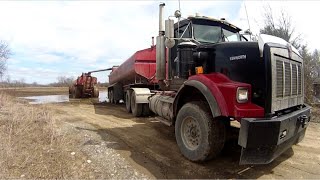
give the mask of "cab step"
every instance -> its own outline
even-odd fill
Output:
[[[172,121],[170,121],[159,116],[155,117],[155,119],[159,121],[168,126],[172,126],[173,122],[172,124]]]

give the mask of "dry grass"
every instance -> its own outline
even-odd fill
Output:
[[[77,156],[70,155],[70,152],[75,151],[77,142],[74,138],[68,137],[68,134],[60,133],[56,123],[58,121],[51,110],[46,106],[32,106],[24,102],[19,101],[12,97],[0,92],[0,171],[0,178],[57,178],[88,178],[88,171],[90,171],[83,163],[85,158],[81,152],[77,152]]]

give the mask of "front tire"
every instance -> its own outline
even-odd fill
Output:
[[[211,112],[206,103],[197,101],[187,103],[179,110],[176,121],[175,128],[175,134],[177,143],[183,155],[190,160],[195,162],[199,162],[209,160],[215,157],[220,153],[223,148],[225,140],[226,134],[226,129],[224,124],[220,121],[212,117]]]

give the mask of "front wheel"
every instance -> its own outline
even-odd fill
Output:
[[[179,110],[176,121],[175,126],[175,134],[177,143],[183,155],[187,158],[192,161],[199,162],[208,160],[213,158],[217,156],[221,151],[224,145],[226,133],[225,125],[220,121],[212,117],[211,112],[206,103],[196,101],[187,103]]]

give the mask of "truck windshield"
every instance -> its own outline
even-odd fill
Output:
[[[200,42],[217,43],[217,42],[226,41],[240,41],[240,38],[239,33],[235,32],[232,32],[228,30],[224,29],[219,26],[213,26],[197,24],[193,24],[194,36],[194,38]]]

